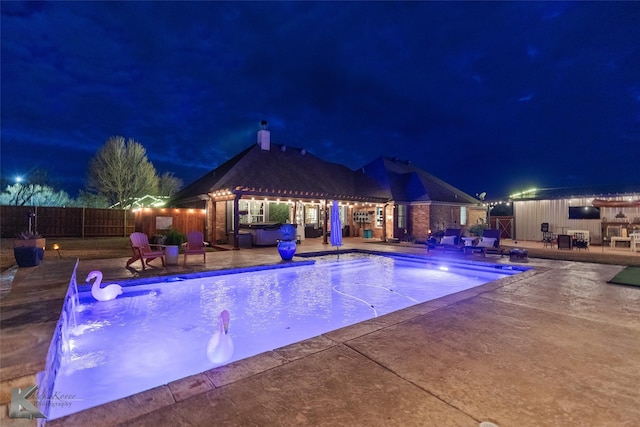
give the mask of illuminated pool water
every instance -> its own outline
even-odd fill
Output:
[[[96,302],[87,288],[80,291],[79,306],[75,311],[77,325],[68,331],[68,349],[61,352],[61,362],[53,387],[54,392],[76,396],[72,401],[50,407],[49,420],[130,395],[219,366],[207,358],[207,344],[218,327],[220,311],[228,310],[231,316],[229,333],[234,345],[234,351],[229,363],[420,303],[477,286],[521,271],[469,263],[448,265],[416,258],[362,254],[342,254],[338,261],[335,256],[321,257],[314,263],[290,267],[193,278],[183,277],[160,278],[163,282],[146,284],[119,282],[123,287],[123,294],[113,301]]]

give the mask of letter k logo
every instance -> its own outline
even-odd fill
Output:
[[[12,389],[9,417],[14,418],[26,418],[30,419],[37,418],[46,418],[46,416],[39,411],[28,399],[37,389],[37,385],[34,385],[27,388],[23,391],[19,388]]]

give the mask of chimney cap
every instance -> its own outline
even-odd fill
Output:
[[[262,129],[266,129],[267,125],[268,122],[266,120],[262,120],[261,123],[261,125]]]

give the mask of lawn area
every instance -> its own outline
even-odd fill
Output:
[[[78,258],[82,260],[113,258],[129,257],[131,254],[130,242],[129,237],[110,237],[106,238],[57,238],[55,239],[47,238],[46,243],[45,258],[58,257],[56,251],[51,248],[54,243],[60,244],[60,255],[64,258]],[[1,272],[16,264],[13,252],[13,239],[0,239],[0,250]]]

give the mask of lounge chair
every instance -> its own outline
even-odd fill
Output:
[[[192,231],[187,233],[187,242],[185,243],[184,254],[184,261],[183,265],[186,265],[187,257],[189,255],[203,255],[203,262],[207,263],[206,262],[206,250],[203,233],[200,231]]]
[[[502,255],[503,253],[500,247],[500,230],[485,229],[481,237],[476,245],[466,246],[463,248],[466,255],[474,252],[480,252],[484,256],[488,253],[494,253]]]
[[[148,266],[148,262],[160,257],[163,266],[166,266],[163,252],[161,248],[152,249],[149,243],[148,237],[146,234],[139,232],[135,232],[130,235],[131,246],[133,255],[127,262],[127,267],[135,261],[140,260],[142,264],[143,270]]]
[[[461,237],[461,229],[455,228],[449,228],[445,230],[445,233],[440,242],[439,245],[445,252],[447,248],[452,249],[460,249]]]

